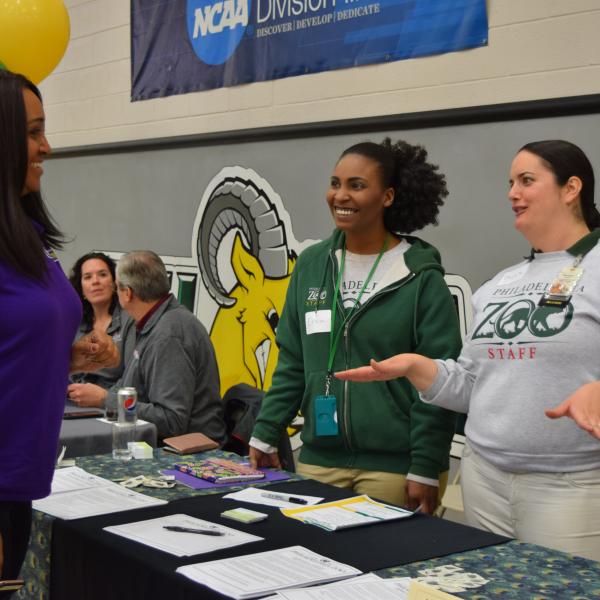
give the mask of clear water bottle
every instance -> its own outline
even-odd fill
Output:
[[[117,421],[112,424],[112,454],[113,458],[118,460],[127,461],[132,458],[132,452],[129,446],[129,442],[135,441],[135,432],[136,428],[135,424],[125,423],[120,423]]]
[[[119,389],[117,395],[118,412],[117,421],[112,426],[113,458],[126,461],[132,459],[132,453],[128,445],[131,442],[135,441],[137,414],[137,391],[133,388],[129,387]]]

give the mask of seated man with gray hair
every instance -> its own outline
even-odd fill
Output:
[[[69,388],[69,397],[75,402],[84,406],[103,406],[116,410],[117,390],[121,387],[135,387],[138,393],[138,414],[140,418],[154,423],[158,430],[159,439],[191,432],[202,432],[220,444],[224,443],[225,435],[218,369],[213,347],[206,330],[193,314],[172,296],[166,268],[159,256],[150,251],[135,251],[125,255],[118,261],[116,273],[118,295],[121,306],[133,319],[125,328],[123,335],[123,355],[125,363],[123,376],[111,390],[107,391],[92,384],[72,384]]]

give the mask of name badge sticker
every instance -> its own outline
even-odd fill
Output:
[[[511,270],[505,273],[497,284],[498,286],[510,284],[523,278],[529,267],[529,263],[528,263],[516,269]]]
[[[331,330],[331,310],[325,310],[310,311],[305,314],[305,323],[307,335],[318,333],[329,333]]]

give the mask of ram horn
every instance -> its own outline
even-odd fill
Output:
[[[280,278],[288,274],[288,249],[285,229],[278,215],[277,209],[264,192],[250,180],[239,177],[224,177],[211,194],[205,208],[200,225],[197,243],[197,250],[202,278],[205,286],[213,299],[221,306],[232,306],[237,301],[229,296],[230,291],[224,288],[218,272],[217,257],[220,246],[228,232],[234,229],[241,231],[252,255],[259,260],[267,277]]]

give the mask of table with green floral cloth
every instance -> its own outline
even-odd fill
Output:
[[[575,600],[600,599],[600,563],[534,545],[513,541],[507,543],[383,570],[376,573],[384,577],[419,577],[419,571],[442,565],[457,565],[467,572],[476,573],[489,581],[485,586],[455,595],[473,600],[517,599],[544,600]],[[32,535],[29,549],[21,574],[26,583],[25,587],[13,597],[21,599],[49,600],[51,532],[53,517],[34,510]],[[171,468],[175,457],[159,449],[154,451],[154,460],[133,460],[129,462],[116,461],[109,455],[76,458],[76,464],[87,471],[112,480],[139,475],[157,475],[159,471]],[[223,487],[196,490],[180,485],[172,489],[138,488],[140,492],[162,499],[171,500],[202,494],[222,493]],[[204,456],[235,456],[219,450],[194,456],[196,460]],[[228,490],[240,489],[246,486],[232,485]],[[290,481],[301,479],[298,475],[292,474]]]
[[[25,585],[13,598],[32,600],[49,600],[51,531],[54,517],[34,510],[30,544],[21,573],[21,578],[25,580]],[[75,458],[76,465],[93,474],[112,480],[116,480],[139,475],[156,476],[160,471],[172,468],[177,459],[199,460],[211,456],[228,457],[241,460],[237,455],[217,450],[184,457],[177,457],[160,449],[154,449],[154,459],[140,460],[133,460],[125,462],[113,459],[110,454]],[[168,501],[197,495],[223,493],[224,486],[196,490],[177,483],[174,488],[167,489],[140,487],[135,491]],[[240,489],[248,485],[233,484],[226,488],[228,492]],[[303,479],[299,475],[290,474],[289,482]],[[258,483],[253,482],[253,485],[266,485],[270,482]]]
[[[460,567],[465,573],[476,573],[488,581],[484,586],[454,595],[472,600],[522,599],[533,600],[583,600],[600,599],[600,563],[539,546],[515,541],[511,541],[507,543],[383,570],[376,573],[383,577],[420,577],[420,571],[444,565],[452,565]]]

